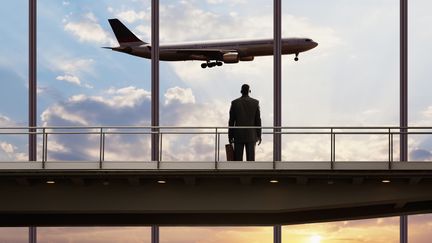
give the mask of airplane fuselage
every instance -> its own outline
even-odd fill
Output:
[[[193,60],[208,61],[213,60],[224,61],[223,54],[219,55],[215,54],[213,58],[209,58],[208,55],[200,54],[198,50],[218,50],[225,54],[230,53],[237,53],[240,61],[252,61],[253,57],[273,55],[273,39],[264,39],[262,40],[230,41],[197,43],[181,44],[174,44],[160,45],[160,55],[159,59],[163,61],[184,61]],[[317,46],[316,42],[306,38],[284,38],[282,41],[282,54],[297,54],[311,49]],[[134,45],[130,45],[112,49],[114,50],[127,53],[133,55],[150,59],[151,57],[151,46],[147,44]],[[190,53],[190,50],[194,50],[195,53]]]
[[[221,41],[173,44],[159,45],[159,60],[166,61],[183,61],[194,60],[205,61],[201,65],[202,68],[220,66],[224,63],[237,63],[241,61],[253,61],[255,57],[273,55],[274,43],[273,39],[264,39],[260,40],[223,41]],[[136,36],[118,19],[108,19],[109,22],[120,45],[117,47],[105,47],[112,50],[150,59],[151,57],[151,45],[141,40]],[[282,48],[282,54],[295,54],[295,61],[297,61],[299,53],[315,48],[318,44],[312,40],[307,38],[285,38],[281,40]]]

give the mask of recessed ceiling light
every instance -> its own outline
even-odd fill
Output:
[[[382,183],[388,183],[392,182],[388,179],[384,179],[383,181],[382,179]]]
[[[157,183],[160,184],[166,184],[166,181],[164,180],[158,180]]]
[[[275,179],[273,179],[269,181],[271,183],[276,184],[274,183],[279,183],[279,181]]]
[[[55,181],[53,180],[48,180],[47,179],[46,184],[55,184]]]

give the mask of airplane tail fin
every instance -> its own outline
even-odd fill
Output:
[[[125,43],[135,42],[146,43],[142,41],[131,32],[120,20],[116,19],[110,19],[108,20],[115,35],[115,36],[121,46],[124,42]]]

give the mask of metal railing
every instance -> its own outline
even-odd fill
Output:
[[[3,136],[14,135],[27,136],[34,133],[38,138],[42,137],[39,158],[42,163],[48,162],[48,155],[50,151],[50,138],[54,135],[61,135],[70,136],[75,135],[98,136],[98,139],[99,155],[98,161],[102,169],[107,151],[106,145],[107,135],[138,135],[149,136],[156,133],[159,138],[159,159],[158,163],[164,161],[163,156],[166,151],[164,147],[164,138],[170,135],[191,135],[195,136],[208,135],[214,136],[214,159],[210,160],[215,163],[217,169],[217,162],[221,162],[222,136],[226,136],[226,142],[228,142],[227,136],[229,127],[186,127],[164,126],[159,127],[143,126],[105,126],[91,127],[0,127],[0,142]],[[261,127],[263,135],[268,135],[281,134],[282,136],[293,135],[297,136],[302,135],[312,135],[327,136],[330,138],[325,138],[329,144],[329,160],[323,160],[329,162],[333,162],[337,161],[336,150],[338,138],[344,135],[354,136],[367,135],[373,136],[376,135],[385,136],[388,144],[387,158],[388,162],[394,162],[395,142],[400,136],[417,135],[432,135],[432,127],[408,127],[404,128],[398,127]],[[232,127],[232,129],[255,129],[259,127]],[[148,151],[149,155],[152,152]]]

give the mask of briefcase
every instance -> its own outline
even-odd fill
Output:
[[[226,155],[227,161],[234,161],[234,152],[233,145],[231,144],[226,144],[225,147],[226,151]]]

